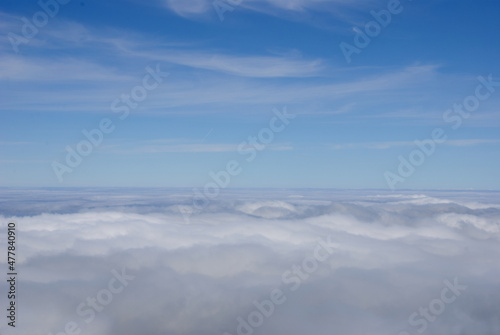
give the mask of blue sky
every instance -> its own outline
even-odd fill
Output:
[[[228,187],[275,187],[390,188],[389,172],[395,189],[500,189],[500,133],[500,86],[481,87],[481,94],[490,93],[464,118],[445,111],[475,95],[479,76],[494,83],[500,81],[499,1],[401,0],[389,23],[373,35],[369,44],[352,54],[348,63],[339,45],[346,43],[355,46],[356,31],[364,31],[368,22],[375,20],[370,12],[386,11],[393,1],[349,0],[243,0],[239,6],[220,1],[218,5],[234,7],[220,18],[211,0],[117,1],[73,1],[57,5],[57,12],[30,37],[23,36],[22,27],[35,16],[43,19],[42,9],[36,1],[4,1],[0,6],[0,89],[3,97],[0,106],[0,185],[49,187],[74,186],[148,186],[201,187],[211,181],[210,172],[223,171],[229,161],[239,162],[242,172],[232,177]],[[250,161],[237,147],[259,133],[275,118],[275,110],[295,115],[282,131],[273,133],[273,140]],[[168,72],[124,120],[110,107],[115,100],[141,86],[145,77],[151,86],[154,82],[147,69]],[[81,131],[96,129],[104,118],[111,120],[113,128],[75,168],[66,163],[67,147],[74,149],[86,138]],[[441,129],[447,141],[437,144],[408,177],[399,174],[400,156],[409,161],[418,141],[430,140],[435,129]],[[12,33],[25,40],[16,45]],[[55,173],[54,164],[68,168]]]

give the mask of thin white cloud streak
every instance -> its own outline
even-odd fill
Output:
[[[250,0],[242,2],[249,5],[261,6],[265,4],[268,4],[275,7],[292,11],[297,11],[301,12],[308,9],[317,8],[323,5],[328,4],[359,7],[361,3],[362,4],[368,3],[374,1],[360,0],[356,0],[352,1],[346,0],[293,0],[289,1],[273,0]]]
[[[53,161],[49,160],[38,160],[28,159],[24,159],[22,160],[0,160],[0,163],[5,164],[17,164],[24,163],[22,164],[35,163],[50,163]]]
[[[450,140],[446,142],[445,143],[445,144],[453,146],[473,146],[485,144],[496,144],[500,143],[500,140],[484,139],[466,139],[462,140]]]
[[[10,146],[25,145],[29,145],[38,144],[37,142],[19,141],[0,141],[0,145],[5,146]]]
[[[373,142],[355,143],[333,144],[329,144],[328,146],[335,150],[358,149],[380,149],[378,150],[390,149],[400,147],[410,147],[415,146],[415,142],[411,141],[391,141],[387,142]],[[500,140],[484,139],[465,139],[461,140],[448,140],[442,145],[461,147],[465,147],[481,145],[497,144],[500,143]]]
[[[366,13],[377,4],[382,2],[375,0],[356,0],[352,1],[346,0],[296,0],[292,1],[270,0],[250,0],[248,1],[243,1],[241,7],[246,10],[293,21],[298,21],[303,22],[321,29],[343,34],[349,34],[351,27],[348,28],[342,27],[340,23],[347,24],[351,26],[359,26],[363,24],[366,17]],[[336,23],[326,21],[318,22],[316,17],[322,13],[326,13],[335,19]]]
[[[311,77],[320,75],[325,67],[322,60],[304,60],[281,57],[261,56],[242,56],[244,57],[215,54],[211,54],[205,53],[195,54],[188,52],[179,53],[179,51],[160,58],[164,61],[175,64],[187,66],[194,68],[209,70],[243,77],[261,78]]]
[[[194,15],[198,15],[207,12],[213,8],[210,1],[200,0],[187,0],[183,1],[175,0],[164,0],[165,6],[171,10],[179,15],[184,17]]]
[[[297,20],[298,16],[290,16],[291,13],[300,14],[302,21],[307,13],[313,11],[327,11],[335,15],[339,19],[343,19],[352,23],[352,17],[346,13],[348,11],[365,9],[377,2],[373,0],[293,0],[289,1],[275,0],[244,0],[238,5],[230,5],[234,8],[242,10],[246,10],[279,17],[290,18]],[[187,18],[216,17],[214,9],[212,5],[212,1],[198,0],[164,0],[165,7],[180,16]],[[227,15],[236,13],[226,12]],[[314,24],[314,20],[310,21]]]
[[[152,54],[138,53],[134,55],[157,61],[189,67],[193,69],[203,69],[241,77],[260,78],[310,77],[319,75],[324,68],[323,62],[319,60],[312,61],[268,56],[243,57],[217,54],[172,51],[176,55],[163,56],[159,53]],[[122,73],[107,67],[76,59],[52,59],[28,58],[20,56],[5,56],[0,59],[0,80],[32,81],[45,81],[49,82],[78,80],[97,81],[108,81],[133,80],[131,73]]]
[[[5,56],[0,59],[0,80],[4,80],[24,82],[34,82],[59,83],[85,81],[109,82],[130,81],[137,79],[132,76],[115,71],[110,68],[86,61],[73,59],[53,59],[29,58],[17,56]]]
[[[238,144],[226,143],[193,143],[193,141],[187,141],[180,139],[168,139],[162,140],[149,141],[143,144],[133,143],[124,143],[112,144],[102,147],[102,151],[104,152],[116,154],[139,154],[148,153],[152,154],[157,153],[211,153],[234,152],[238,152]],[[290,144],[283,144],[275,143],[267,146],[265,150],[280,151],[294,150]],[[173,143],[165,143],[167,142],[175,142]]]

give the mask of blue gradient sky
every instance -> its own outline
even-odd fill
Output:
[[[199,0],[135,1],[73,1],[59,7],[58,13],[27,43],[18,45],[17,54],[13,49],[8,33],[22,35],[23,17],[30,19],[41,9],[36,1],[5,1],[0,4],[0,89],[2,96],[0,107],[0,186],[202,186],[210,180],[209,173],[223,170],[229,160],[241,162],[242,173],[232,178],[229,187],[279,187],[388,188],[385,172],[397,173],[400,155],[407,158],[418,147],[412,142],[431,138],[433,129],[442,128],[447,137],[414,173],[395,186],[400,189],[500,189],[500,114],[500,86],[456,129],[442,117],[445,111],[474,93],[480,76],[500,82],[500,3],[496,1],[401,1],[399,14],[393,14],[391,22],[347,63],[339,46],[342,42],[354,44],[355,26],[363,30],[366,23],[374,19],[369,12],[384,10],[390,1],[246,0],[219,19],[211,1]],[[97,128],[103,118],[109,118],[115,127],[93,151],[59,181],[53,169],[54,162],[65,164],[66,146],[74,147],[85,138],[81,131]],[[110,107],[112,102],[141,83],[150,66],[170,73],[123,121]],[[252,162],[238,151],[238,145],[267,127],[274,116],[273,109],[285,109],[295,117]]]

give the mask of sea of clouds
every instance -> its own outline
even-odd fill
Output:
[[[1,334],[34,335],[88,334],[93,335],[210,335],[237,334],[392,335],[437,334],[460,335],[500,335],[500,192],[432,191],[410,192],[319,190],[227,190],[200,211],[193,206],[192,191],[181,189],[76,189],[0,189],[0,244],[6,255],[7,223],[16,222],[17,240],[17,319],[15,328],[7,326],[6,293],[9,288],[5,279],[0,283],[2,308]],[[7,274],[7,258],[1,257],[1,266]]]

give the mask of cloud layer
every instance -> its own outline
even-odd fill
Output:
[[[427,321],[426,332],[467,335],[497,334],[500,326],[497,310],[500,306],[498,258],[500,253],[500,201],[497,193],[457,192],[389,193],[370,191],[230,191],[213,200],[203,211],[194,211],[190,190],[139,189],[103,190],[82,189],[21,191],[5,189],[0,204],[1,221],[4,232],[8,222],[16,222],[18,227],[19,319],[15,334],[55,334],[73,320],[84,334],[236,334],[240,316],[244,321],[256,308],[254,302],[266,301],[273,290],[280,289],[286,298],[260,326],[253,329],[254,334],[284,333],[295,334],[398,334],[403,331],[416,335],[419,327],[408,324],[409,316],[438,298],[447,281],[456,280],[467,287],[433,322]],[[76,310],[90,298],[101,297],[113,275],[112,270],[134,277],[87,325],[90,313],[83,317]],[[294,266],[304,266],[304,260],[314,256],[319,241],[326,241],[333,253],[303,279],[291,273]],[[15,333],[2,324],[2,334]]]

